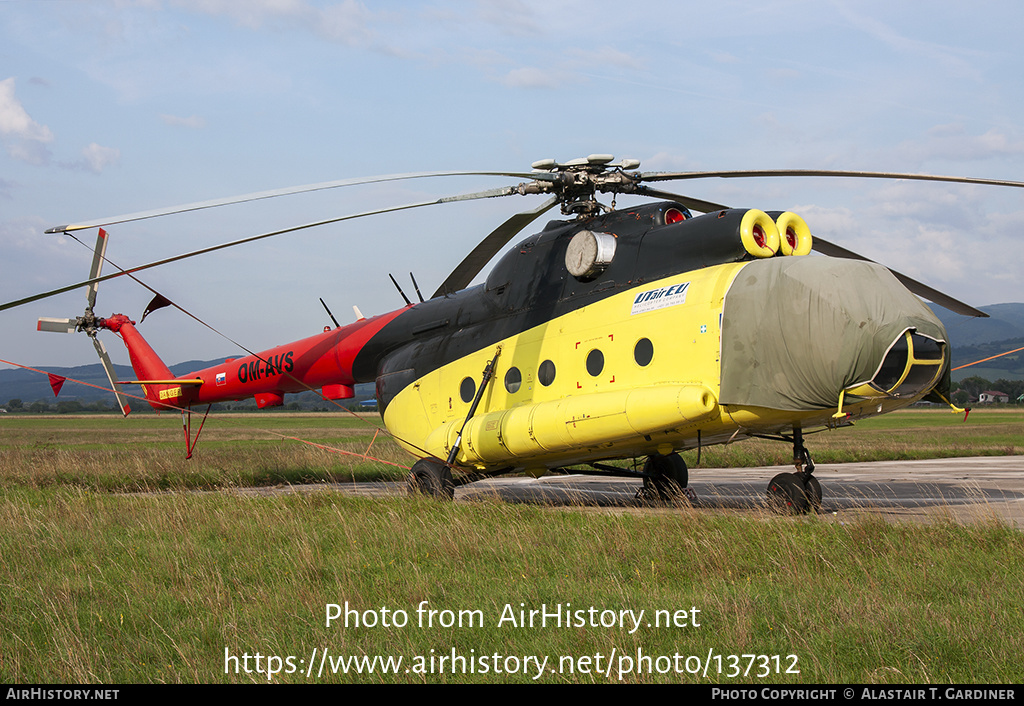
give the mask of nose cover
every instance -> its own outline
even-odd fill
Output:
[[[720,403],[797,411],[834,408],[841,392],[872,381],[879,372],[888,351],[908,329],[942,344],[946,341],[945,329],[929,308],[881,265],[861,261],[822,257],[792,257],[750,262],[738,274],[725,297],[722,327],[721,356],[722,381]],[[948,388],[949,368],[948,348],[943,346],[942,372],[923,394],[944,383]]]

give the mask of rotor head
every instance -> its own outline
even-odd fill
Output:
[[[532,164],[533,170],[543,175],[533,182],[520,184],[517,190],[520,194],[532,194],[551,193],[557,197],[563,215],[574,215],[580,219],[588,218],[596,214],[602,209],[611,210],[597,202],[596,193],[635,193],[640,180],[638,174],[628,174],[640,167],[640,161],[633,159],[623,159],[617,163],[613,162],[614,156],[605,154],[594,154],[584,158],[573,159],[562,164],[553,159],[540,160]]]

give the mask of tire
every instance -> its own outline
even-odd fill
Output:
[[[431,458],[424,458],[416,462],[411,469],[408,479],[408,485],[409,493],[415,495],[420,494],[429,496],[441,500],[452,500],[454,496],[455,485],[450,469],[443,463],[437,459]]]
[[[684,460],[678,453],[672,453],[666,456],[656,455],[649,456],[643,468],[645,491],[656,494],[657,499],[668,501],[677,500],[684,497],[690,497],[686,491],[688,484],[688,470]]]
[[[822,489],[819,481],[815,476],[811,475],[806,477],[805,483],[809,504],[809,511],[816,514],[821,511],[822,501]]]
[[[774,477],[769,484],[767,493],[768,507],[781,514],[795,515],[807,513],[810,508],[810,500],[808,496],[808,491],[804,484],[802,473],[782,473]]]

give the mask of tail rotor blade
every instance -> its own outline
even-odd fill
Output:
[[[46,317],[42,317],[38,320],[37,327],[37,331],[53,332],[58,333],[70,333],[75,331],[78,323],[78,319],[62,319]]]
[[[128,416],[131,411],[126,397],[121,391],[115,370],[102,342],[93,335],[92,340],[116,397],[119,406],[124,416]]]
[[[107,233],[101,227],[98,232],[97,240],[89,277],[90,283],[87,289],[88,309],[94,308],[98,287],[98,282],[95,281],[100,275],[107,245]]]

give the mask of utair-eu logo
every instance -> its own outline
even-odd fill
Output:
[[[631,315],[668,307],[684,303],[690,282],[685,282],[642,292],[636,295],[632,306]]]

